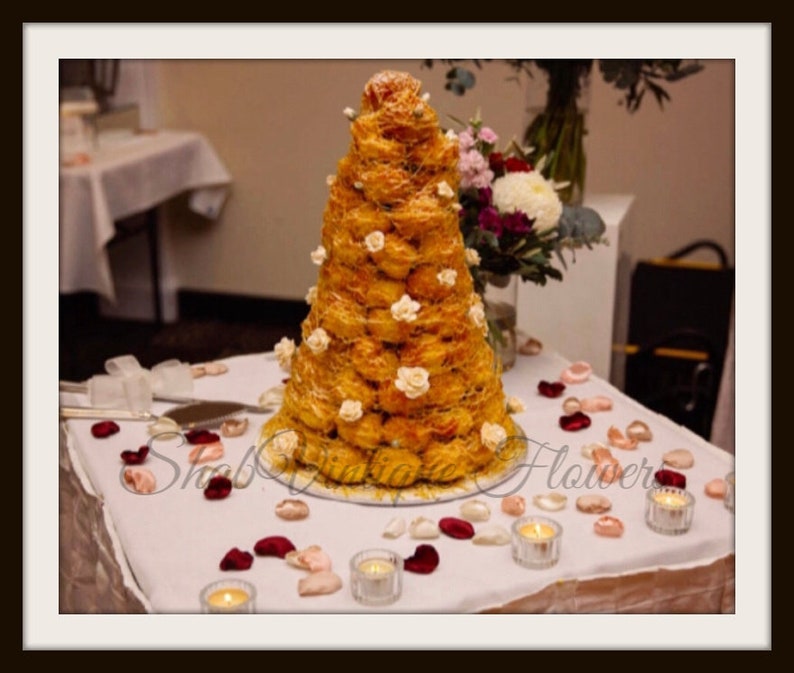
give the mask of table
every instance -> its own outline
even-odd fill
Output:
[[[190,192],[189,206],[196,212],[214,220],[219,214],[228,193],[231,176],[207,139],[199,132],[166,129],[141,133],[108,131],[99,135],[97,148],[87,164],[61,166],[59,183],[60,213],[60,293],[92,291],[114,303],[116,295],[107,248],[119,236],[130,232],[118,230],[117,224],[134,215],[145,214],[144,228],[149,237],[150,258],[156,318],[162,322],[157,237],[157,207],[165,201],[184,192]]]
[[[532,495],[554,489],[569,496],[565,510],[548,514],[564,526],[561,562],[547,570],[528,570],[513,563],[509,546],[484,547],[445,536],[431,541],[443,560],[434,573],[426,576],[407,574],[402,599],[388,608],[389,613],[482,613],[505,612],[609,613],[730,613],[734,611],[734,517],[719,500],[704,496],[704,484],[733,470],[733,456],[630,400],[598,376],[569,387],[564,396],[608,395],[614,402],[613,410],[591,413],[592,426],[572,433],[558,427],[562,398],[545,398],[536,393],[539,380],[556,380],[569,361],[546,349],[538,356],[520,356],[515,367],[503,375],[506,393],[523,399],[527,408],[515,417],[535,447],[542,443],[554,450],[529,450],[525,464],[504,485],[473,497],[489,502],[492,513],[489,523],[508,527],[513,518],[499,511],[500,497],[513,491],[526,497],[528,512],[542,513],[532,505]],[[356,504],[291,492],[286,485],[258,474],[247,488],[234,490],[224,501],[207,501],[202,494],[184,448],[160,448],[163,458],[148,461],[160,491],[145,497],[122,488],[120,452],[147,443],[146,423],[120,420],[121,432],[99,441],[90,435],[90,420],[70,420],[64,424],[62,474],[89,507],[75,517],[78,539],[70,541],[70,548],[103,548],[92,560],[116,560],[115,581],[103,583],[112,611],[143,611],[168,614],[197,612],[199,590],[207,583],[230,576],[217,566],[226,552],[233,547],[251,550],[258,539],[272,535],[287,535],[299,549],[318,544],[328,553],[345,584],[340,592],[325,596],[299,597],[296,586],[303,572],[277,558],[256,557],[251,570],[231,573],[258,586],[258,612],[305,614],[374,612],[355,603],[348,588],[346,564],[355,551],[385,545],[408,557],[421,542],[407,536],[387,541],[381,535],[391,518],[459,516],[459,505],[467,499],[400,507]],[[661,466],[663,452],[684,447],[695,453],[695,465],[684,472],[697,501],[693,527],[683,536],[654,534],[644,523],[644,500],[650,475]],[[195,379],[195,397],[256,402],[262,392],[279,384],[283,376],[271,352],[229,358],[227,374]],[[654,438],[633,451],[612,450],[623,466],[637,465],[636,477],[605,488],[584,484],[580,475],[593,464],[581,454],[582,445],[605,440],[609,426],[624,428],[635,419],[647,422]],[[613,502],[611,514],[622,519],[627,529],[622,539],[601,538],[593,533],[594,516],[577,511],[574,503],[579,494],[605,493]],[[226,463],[236,468],[250,463],[263,417],[249,413],[250,425],[244,436],[224,439]],[[307,500],[312,512],[305,521],[285,522],[274,516],[275,504],[291,496]],[[86,403],[78,394],[61,393],[62,404]],[[108,535],[97,540],[94,523],[108,528]],[[154,411],[159,414],[170,405],[158,402]],[[62,568],[62,577],[74,577],[74,571]],[[74,598],[79,595],[66,586],[65,594]],[[553,457],[564,456],[552,470]]]

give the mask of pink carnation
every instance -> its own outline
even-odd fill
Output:
[[[473,130],[470,126],[468,128],[458,134],[459,148],[461,154],[470,150],[474,147],[475,141]]]
[[[490,144],[495,144],[498,139],[497,134],[489,127],[482,127],[478,134],[478,138],[483,141]]]
[[[458,166],[461,177],[461,181],[460,185],[462,189],[477,188],[484,188],[489,186],[494,177],[493,173],[490,169],[487,161],[480,153],[475,150],[464,152],[461,153]]]

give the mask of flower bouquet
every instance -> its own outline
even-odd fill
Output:
[[[544,286],[548,279],[562,280],[564,274],[559,267],[568,268],[562,251],[578,249],[608,242],[604,237],[605,225],[599,214],[591,208],[563,204],[557,192],[568,184],[557,183],[543,175],[547,160],[542,156],[534,163],[529,159],[533,148],[523,149],[514,139],[503,150],[497,150],[498,135],[489,127],[484,125],[479,114],[467,124],[454,120],[465,128],[459,133],[459,174],[460,227],[469,256],[470,269],[476,290],[487,304],[486,290],[489,286],[506,287],[514,277]],[[489,321],[492,343],[503,341],[503,329]]]

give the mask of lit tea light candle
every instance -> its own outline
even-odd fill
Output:
[[[729,511],[734,512],[735,510],[735,472],[731,472],[725,477],[726,489],[724,499],[724,505]]]
[[[683,534],[689,530],[693,519],[695,498],[687,491],[675,487],[666,486],[649,490],[647,494],[645,516],[647,525],[656,532],[671,535]]]
[[[395,602],[401,595],[402,587],[403,559],[393,551],[379,549],[361,551],[350,560],[351,586],[351,593],[357,601],[366,605],[385,605]]]
[[[236,580],[223,580],[211,584],[205,587],[200,594],[202,612],[209,613],[229,614],[236,613],[253,613],[255,609],[255,603],[256,591],[254,586],[247,582]]]
[[[514,522],[512,528],[512,553],[514,561],[520,565],[530,568],[547,568],[556,564],[559,559],[562,531],[561,525],[550,519],[539,517],[523,517]]]

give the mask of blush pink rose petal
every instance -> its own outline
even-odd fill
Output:
[[[203,445],[196,445],[190,452],[188,458],[189,462],[196,465],[210,462],[218,460],[224,456],[224,447],[222,441],[217,441],[212,443]]]
[[[154,492],[156,485],[156,479],[153,473],[148,469],[136,467],[129,467],[124,470],[124,479],[125,483],[130,485],[136,493],[147,494]]]
[[[562,381],[568,384],[577,384],[582,383],[588,380],[592,373],[592,366],[588,363],[584,361],[578,361],[573,363],[561,373],[560,378]]]

